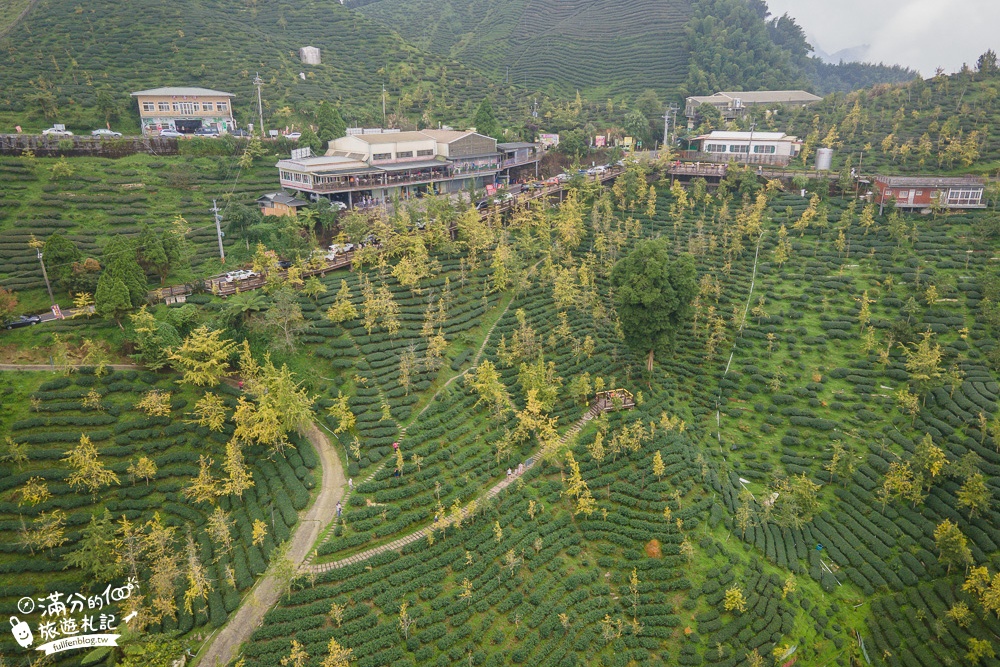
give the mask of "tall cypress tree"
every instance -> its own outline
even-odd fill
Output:
[[[346,124],[338,110],[331,104],[324,101],[320,103],[317,113],[318,137],[323,143],[323,149],[326,148],[327,142],[345,136],[346,132]]]
[[[132,307],[137,307],[146,302],[147,294],[147,283],[145,275],[137,260],[136,247],[134,242],[124,237],[119,236],[111,239],[106,246],[104,252],[105,268],[102,274],[102,279],[106,273],[109,277],[120,279],[127,291],[129,300]]]
[[[133,308],[129,298],[129,291],[122,280],[105,271],[99,279],[95,296],[95,307],[98,314],[109,319],[113,319],[121,327],[121,318]]]
[[[484,99],[479,106],[473,119],[473,123],[478,133],[495,138],[500,138],[501,134],[501,127],[489,99]]]

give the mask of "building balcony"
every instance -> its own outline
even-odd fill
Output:
[[[539,162],[542,156],[537,154],[535,155],[531,155],[526,157],[505,159],[501,162],[500,169],[506,169]]]
[[[338,177],[334,182],[305,183],[282,179],[280,181],[282,187],[300,191],[324,194],[354,192],[382,189],[405,186],[424,185],[447,181],[464,179],[483,173],[470,171],[462,174],[454,174],[446,172],[435,172],[419,174],[391,173],[346,177]]]

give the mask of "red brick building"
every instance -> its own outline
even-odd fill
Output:
[[[970,209],[985,208],[984,195],[985,183],[983,179],[971,176],[953,177],[919,176],[875,176],[873,183],[875,201],[882,211],[886,203],[894,200],[896,208],[912,210],[917,209],[929,209],[936,202],[946,209]]]

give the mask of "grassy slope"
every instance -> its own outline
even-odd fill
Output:
[[[505,77],[508,65],[512,82],[569,94],[576,89],[594,99],[652,88],[661,94],[676,87],[686,75],[687,60],[683,50],[683,26],[691,12],[687,1],[655,2],[644,0],[622,4],[604,0],[575,0],[571,2],[547,3],[534,0],[506,0],[500,3],[482,2],[464,3],[399,0],[383,0],[358,7],[361,12],[398,31],[407,40],[435,54],[456,58],[492,73],[496,77]]]
[[[791,259],[780,268],[771,261],[777,227],[798,217],[807,201],[783,194],[774,201],[764,237],[752,305],[763,294],[767,316],[748,321],[725,379],[728,345],[706,360],[703,333],[682,335],[674,358],[663,357],[640,410],[612,418],[612,429],[635,420],[658,421],[662,412],[687,418],[684,435],[660,430],[640,451],[595,464],[583,450],[594,429],[582,433],[575,452],[600,508],[589,520],[570,514],[558,469],[543,467],[461,529],[363,564],[323,575],[274,611],[246,651],[264,665],[276,664],[294,635],[318,663],[331,636],[350,648],[364,664],[387,664],[401,659],[419,664],[519,662],[613,664],[624,657],[645,664],[738,665],[751,647],[768,656],[774,644],[798,644],[800,661],[837,664],[853,651],[855,629],[861,632],[875,663],[937,665],[962,658],[969,635],[984,637],[995,623],[981,613],[967,631],[943,618],[962,581],[937,564],[931,532],[948,515],[968,534],[978,563],[996,555],[1000,520],[994,511],[973,521],[955,508],[955,479],[935,483],[927,502],[916,509],[891,505],[883,511],[870,495],[888,464],[928,431],[953,459],[972,449],[984,457],[987,472],[1000,461],[989,445],[979,446],[976,405],[989,416],[1000,391],[981,355],[994,341],[975,320],[976,281],[988,258],[975,254],[965,268],[970,218],[916,219],[918,242],[899,246],[881,230],[865,234],[855,224],[847,232],[851,250],[840,254],[832,246],[842,201],[830,202],[830,226],[794,237]],[[335,557],[428,521],[436,504],[434,481],[442,482],[442,505],[469,497],[497,477],[490,444],[497,433],[465,388],[455,385],[440,395],[402,441],[405,453],[424,456],[423,468],[395,479],[390,465],[353,495],[344,529],[320,551]],[[953,394],[936,389],[916,421],[899,413],[890,394],[908,377],[897,349],[884,370],[860,350],[856,298],[868,288],[878,344],[885,346],[887,329],[910,294],[919,295],[933,281],[945,300],[915,315],[914,329],[930,327],[968,378]],[[799,531],[761,521],[742,538],[732,524],[740,475],[759,499],[774,471],[807,475],[822,485],[823,514]],[[394,342],[353,344],[332,326],[330,346],[346,356],[332,365],[360,368],[379,388],[356,397],[361,441],[383,447],[394,435],[375,436],[378,393],[388,396],[396,417],[406,420],[393,348],[404,350],[415,331]],[[544,348],[566,383],[584,369],[638,390],[632,357],[603,337],[593,359],[574,359],[565,342]],[[728,318],[748,297],[754,252],[751,245],[725,272],[721,252],[701,251],[698,270],[718,276],[724,287],[716,308]],[[667,214],[669,198],[661,197],[656,217],[644,223],[647,233],[675,237],[684,247],[722,235],[713,208],[690,215],[676,228]],[[548,281],[515,300],[544,342],[557,324]],[[853,480],[831,485],[822,468],[835,438],[849,443],[862,463]],[[721,596],[733,584],[743,587],[750,611],[741,615],[722,611]],[[639,579],[638,636],[629,631],[632,612],[628,586],[633,567]],[[569,309],[574,338],[596,333],[589,313]],[[405,600],[417,622],[406,641],[397,628],[398,605]],[[606,614],[625,623],[621,638],[605,640],[600,622]],[[583,410],[564,398],[554,412],[566,426]],[[342,628],[324,617],[332,600],[347,606]],[[662,482],[652,478],[650,460],[659,449],[668,467]],[[689,565],[677,552],[684,535],[695,544],[695,561]],[[509,311],[496,330],[509,339],[517,321]],[[661,542],[662,559],[644,555],[649,539]],[[781,590],[790,573],[797,574],[797,592],[784,596]],[[662,519],[665,504],[683,521],[682,529]],[[524,567],[504,568],[509,550],[524,558]],[[526,514],[529,499],[545,508],[534,521]],[[715,427],[715,406],[721,395],[721,443]],[[471,602],[459,596],[465,578],[473,585]],[[516,396],[516,372],[509,368],[503,377]],[[889,273],[896,277],[892,294],[879,287]],[[766,333],[776,334],[776,350],[767,352]],[[957,333],[963,324],[971,329],[968,343]],[[825,576],[819,557],[836,572]],[[346,370],[339,386],[352,389]],[[767,388],[777,373],[781,387]]]
[[[93,109],[95,90],[105,86],[126,109],[133,109],[128,93],[140,89],[174,85],[219,89],[235,93],[234,110],[241,123],[257,117],[252,80],[258,70],[265,81],[265,111],[268,116],[286,105],[296,112],[324,99],[342,102],[348,122],[374,123],[383,83],[387,83],[394,100],[407,91],[417,110],[425,107],[429,91],[440,93],[438,107],[443,113],[469,98],[479,101],[484,91],[480,81],[461,66],[435,58],[431,60],[374,22],[332,0],[298,1],[286,4],[229,2],[222,0],[148,3],[139,11],[127,11],[118,3],[102,0],[82,6],[69,0],[42,0],[0,44],[0,76],[5,81],[0,106],[10,124],[45,127],[46,119],[26,116],[23,98],[45,88],[54,94],[59,111],[55,120],[76,129],[104,123]],[[308,67],[299,63],[297,49],[308,44],[322,49],[323,65]],[[437,89],[441,77],[448,79],[448,97]],[[309,72],[305,81],[299,79],[299,72]]]

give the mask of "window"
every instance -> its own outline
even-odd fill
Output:
[[[951,188],[948,194],[947,203],[953,206],[961,206],[980,205],[983,192],[982,188]]]
[[[434,153],[433,149],[427,149],[425,150],[420,150],[416,151],[416,155],[422,157],[432,156],[435,154]]]
[[[169,103],[165,102],[159,102],[157,106],[158,106],[158,111],[163,112],[167,112],[171,109]]]
[[[142,110],[145,112],[152,112],[155,110],[155,106],[153,102],[142,102]]]
[[[222,112],[227,112],[228,108],[228,103],[226,102],[218,102],[217,104],[216,102],[216,107],[217,111]]]
[[[916,196],[922,196],[923,194],[923,190],[917,190],[916,192]]]
[[[213,110],[213,106],[211,102],[206,102],[202,103],[202,111],[205,112],[210,112]]]
[[[729,145],[729,151],[733,153],[749,153],[749,145]]]
[[[177,112],[179,111],[179,107],[178,103],[174,102],[173,104],[172,102],[172,111],[176,113]]]
[[[397,154],[397,158],[412,158],[413,156],[413,151],[404,151],[402,152],[398,152]]]
[[[772,145],[755,145],[753,148],[753,152],[756,154],[774,154],[776,151],[776,147]]]
[[[726,153],[726,145],[714,144],[705,144],[705,151],[711,153]]]
[[[379,160],[392,160],[392,153],[380,153],[372,155],[372,160],[378,161]]]

